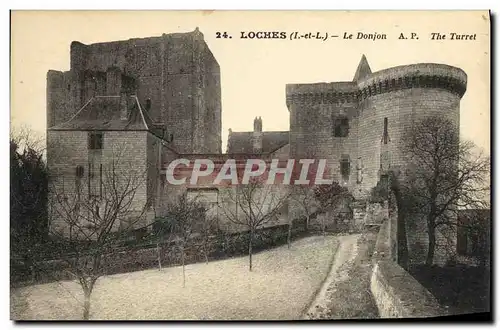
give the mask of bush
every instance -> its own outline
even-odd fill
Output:
[[[381,181],[379,181],[376,186],[371,189],[371,191],[369,201],[372,203],[383,203],[384,201],[388,200],[388,189],[387,184]]]

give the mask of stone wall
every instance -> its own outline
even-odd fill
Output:
[[[412,276],[397,264],[391,261],[379,261],[374,266],[371,279],[371,291],[377,305],[379,312],[380,318],[427,318],[447,315],[447,310],[439,304],[435,297]]]
[[[326,100],[308,103],[302,102],[289,103],[290,119],[290,158],[326,159],[327,165],[325,171],[324,178],[332,179],[342,185],[350,188],[355,191],[356,182],[357,144],[358,129],[357,118],[357,104],[355,100]],[[349,120],[348,136],[340,137],[334,136],[334,121],[342,117]],[[341,160],[349,161],[350,171],[346,177],[341,175]],[[355,87],[351,84],[341,84],[332,88],[351,90]],[[299,85],[297,86],[287,86],[287,90],[301,91],[306,87]],[[314,84],[312,90],[319,88],[321,84]]]
[[[353,210],[353,217],[354,227],[358,229],[362,229],[365,223],[366,209],[366,203],[362,201],[358,201],[354,203],[353,204],[352,206]]]
[[[367,203],[366,206],[365,214],[364,219],[364,224],[381,224],[384,220],[388,218],[388,206],[386,202],[383,203],[385,204],[375,203]]]
[[[156,240],[150,242],[130,241],[131,245],[118,247],[115,252],[109,255],[104,255],[101,264],[106,275],[144,270],[158,267],[158,255],[161,256],[162,267],[169,267],[181,265],[181,251],[174,241],[160,243],[160,248],[156,244]],[[185,250],[185,264],[209,261],[241,256],[248,254],[248,242],[249,236],[247,232],[209,236],[207,240],[195,235],[189,240]],[[31,285],[35,283],[42,283],[65,280],[74,280],[67,268],[67,261],[71,261],[70,257],[62,259],[52,247],[50,253],[44,257],[49,259],[40,259],[35,265],[33,274],[28,264],[21,260],[11,259],[11,267],[16,269],[11,278],[11,284],[15,286]],[[254,253],[287,243],[288,226],[275,226],[267,228],[261,228],[255,234],[253,242],[253,249]],[[296,223],[291,232],[292,240],[303,235],[304,223]],[[31,278],[32,283],[27,282]]]
[[[118,183],[134,187],[134,196],[129,209],[132,215],[141,212],[153,195],[156,181],[154,164],[148,164],[148,160],[155,163],[156,159],[153,147],[151,143],[151,134],[145,131],[132,132],[128,131],[109,131],[103,132],[103,148],[98,155],[93,155],[88,148],[88,131],[53,131],[49,130],[47,136],[47,157],[50,176],[49,183],[49,215],[52,229],[67,227],[68,216],[69,207],[73,207],[77,204],[76,193],[78,181],[83,195],[83,201],[91,194],[101,194],[101,187],[108,187],[113,177]],[[77,166],[83,168],[83,176],[78,180],[76,173]],[[55,197],[64,197],[64,201]],[[138,223],[138,227],[147,223]],[[145,217],[144,221],[151,221]],[[94,166],[91,175],[91,166]]]
[[[376,303],[381,318],[426,318],[446,315],[448,313],[446,309],[438,303],[436,299],[432,294],[404,269],[392,260],[391,223],[387,218],[380,227],[372,260],[374,264],[371,279],[371,292]]]

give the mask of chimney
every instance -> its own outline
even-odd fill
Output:
[[[254,122],[254,132],[262,132],[262,121],[260,117],[255,117]]]
[[[228,136],[226,148],[226,153],[229,153],[231,149],[231,144],[230,146],[231,138],[232,130],[230,127],[228,131]]]
[[[261,153],[262,151],[262,119],[259,117],[254,119],[254,129],[252,138],[253,148],[254,153]]]

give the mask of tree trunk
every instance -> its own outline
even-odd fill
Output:
[[[251,229],[250,233],[249,242],[249,271],[252,271],[252,246],[253,236],[253,232]]]
[[[288,225],[287,242],[288,248],[289,250],[291,246],[291,242],[292,226],[292,222],[290,221]]]
[[[208,255],[209,254],[208,251],[209,242],[207,237],[204,242],[204,251],[205,261],[207,265],[209,261]]]
[[[431,221],[428,225],[428,239],[429,237],[428,251],[425,264],[428,266],[432,266],[434,259],[434,255],[435,251],[436,239],[435,229]]]
[[[406,216],[401,194],[397,182],[391,182],[391,189],[394,195],[397,208],[397,214],[396,243],[397,263],[404,269],[408,270],[408,243],[406,229]]]
[[[306,217],[305,227],[305,231],[308,232],[309,232],[309,225],[310,217],[308,214]]]
[[[30,267],[31,283],[34,284],[36,280],[35,272],[35,268],[32,264]]]
[[[83,315],[83,319],[85,320],[89,320],[90,314],[90,306],[91,290],[84,290],[84,298]]]
[[[184,247],[182,247],[181,256],[182,267],[183,281],[183,289],[185,286],[185,256]]]
[[[161,255],[161,248],[159,243],[157,243],[157,252],[158,266],[160,271],[162,270]]]

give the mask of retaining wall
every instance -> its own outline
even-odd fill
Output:
[[[373,261],[374,265],[371,278],[371,291],[377,306],[381,318],[425,318],[441,316],[448,314],[447,309],[440,305],[434,296],[410,274],[398,264],[392,260],[391,245],[391,223],[389,219],[385,219],[380,227],[373,256]]]

